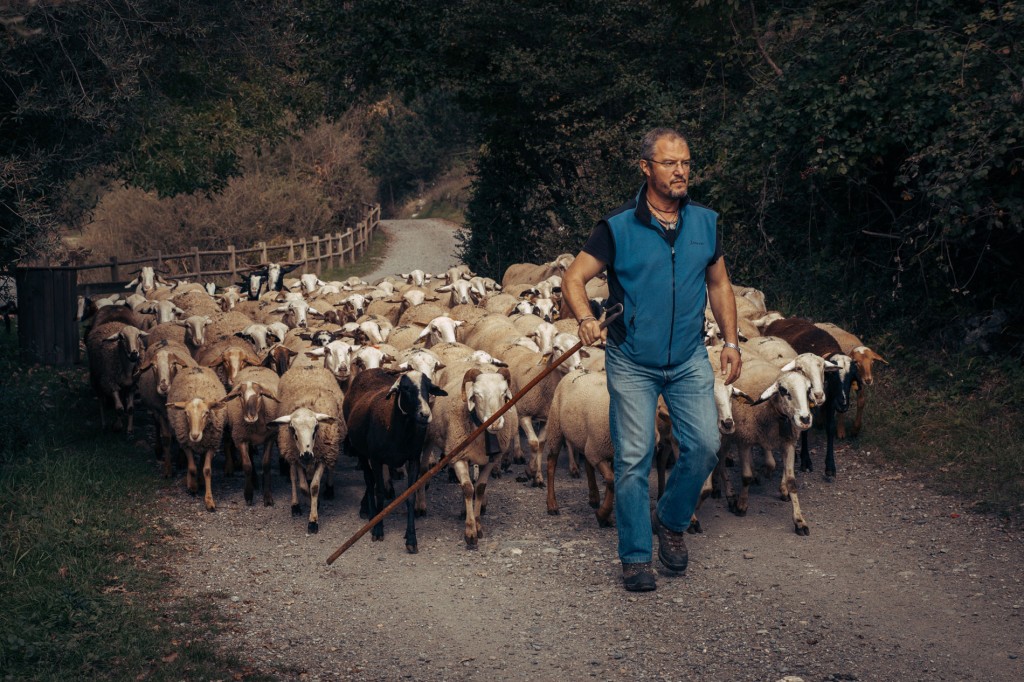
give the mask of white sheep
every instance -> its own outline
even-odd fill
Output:
[[[278,417],[278,401],[279,377],[273,370],[263,367],[247,367],[238,372],[231,391],[227,395],[226,426],[233,444],[241,456],[245,479],[243,492],[246,503],[251,505],[253,501],[254,477],[253,459],[262,446],[263,496],[265,506],[273,506],[270,465],[272,444],[271,440],[276,434],[270,423]]]
[[[214,511],[216,507],[212,493],[212,461],[224,435],[226,394],[223,384],[213,371],[204,367],[189,367],[178,372],[168,391],[167,402],[168,418],[177,441],[187,455],[187,489],[194,494],[198,491],[197,472],[195,458],[198,453],[203,453],[203,475],[205,486],[204,503],[208,511]]]
[[[133,434],[134,422],[135,374],[144,350],[143,338],[148,334],[140,329],[124,322],[112,321],[93,327],[87,335],[86,345],[91,383],[100,401],[101,426],[106,429],[105,407],[112,404],[119,421],[122,415],[126,416],[125,432],[130,438]]]
[[[173,435],[167,413],[166,402],[171,383],[180,369],[197,366],[187,347],[180,343],[166,339],[156,344],[150,344],[137,370],[138,393],[143,404],[147,407],[157,423],[156,455],[163,461],[163,477],[170,478],[173,474],[173,468],[171,448]]]
[[[614,475],[612,465],[614,458],[614,448],[611,440],[609,420],[609,398],[606,373],[577,369],[565,375],[555,388],[547,418],[545,450],[547,459],[547,513],[553,515],[559,514],[554,485],[557,460],[564,444],[571,459],[578,454],[583,454],[588,483],[590,506],[595,508],[598,524],[603,527],[611,525],[614,506]],[[605,493],[603,503],[596,484],[595,470],[601,472],[605,485]]]
[[[492,417],[512,396],[509,370],[502,368],[495,372],[471,369],[444,387],[446,394],[435,398],[424,450],[423,464],[427,466],[437,453],[450,453],[480,425]],[[475,549],[484,531],[479,517],[486,511],[486,489],[494,464],[505,458],[513,458],[518,441],[518,436],[516,407],[512,407],[490,425],[483,434],[470,443],[450,464],[463,491],[466,516],[464,538],[468,549]],[[421,515],[426,512],[426,500],[424,495],[417,495],[416,512]],[[471,464],[476,475],[471,473]]]
[[[795,472],[795,450],[800,434],[811,426],[812,419],[808,397],[811,381],[799,371],[781,372],[772,383],[760,393],[756,403],[750,406],[740,402],[732,407],[736,431],[723,437],[719,456],[721,460],[733,445],[738,449],[742,468],[742,487],[739,495],[734,495],[728,477],[723,476],[722,486],[731,510],[738,515],[745,515],[748,508],[749,488],[754,479],[752,459],[752,447],[759,444],[765,454],[767,475],[769,479],[776,466],[773,450],[781,451],[784,469],[780,487],[781,499],[791,499],[795,530],[798,535],[809,535],[809,529],[799,505]],[[747,375],[747,367],[745,363],[742,379]]]
[[[347,432],[342,413],[343,394],[332,373],[322,367],[293,367],[281,377],[278,396],[280,402],[279,411],[280,416],[271,423],[290,427],[277,429],[279,453],[290,465],[292,491],[291,498],[292,516],[303,513],[298,498],[298,488],[310,496],[310,510],[307,529],[309,533],[318,533],[318,504],[321,481],[324,480],[324,499],[333,499],[334,494],[332,478],[339,451]]]

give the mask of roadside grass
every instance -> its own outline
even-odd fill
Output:
[[[16,359],[16,335],[0,333],[0,604],[0,680],[130,679],[143,680],[217,679],[272,680],[247,668],[238,658],[220,652],[210,643],[221,624],[209,595],[182,600],[172,596],[175,532],[162,522],[152,502],[162,486],[148,448],[129,443],[121,433],[100,432],[97,404],[82,368],[59,370],[21,364]]]
[[[1019,521],[1024,518],[1024,370],[1019,360],[995,355],[983,358],[935,351],[888,357],[892,365],[876,372],[876,383],[870,389],[862,433],[853,443],[879,460],[893,462],[924,474],[930,485],[941,492],[959,495],[976,509]],[[852,421],[854,405],[846,415]]]
[[[367,249],[357,262],[338,268],[325,269],[321,275],[322,280],[343,280],[351,276],[361,277],[376,270],[387,254],[387,248],[391,238],[383,227],[379,227],[373,235]]]

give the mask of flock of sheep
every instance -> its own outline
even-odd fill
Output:
[[[200,461],[206,509],[213,511],[212,467],[215,455],[222,450],[226,475],[242,463],[245,501],[252,505],[255,488],[262,487],[264,505],[272,505],[272,445],[277,444],[281,469],[291,480],[291,513],[301,516],[300,490],[309,500],[308,531],[319,530],[318,499],[333,497],[332,475],[340,454],[357,458],[367,487],[360,508],[371,518],[394,493],[392,480],[408,475],[410,483],[494,414],[523,387],[579,343],[577,322],[560,318],[560,278],[573,257],[565,253],[547,264],[513,264],[499,283],[458,265],[435,277],[418,270],[369,284],[356,278],[328,283],[309,273],[286,279],[286,267],[272,263],[253,271],[243,284],[218,290],[212,285],[166,281],[150,267],[126,286],[133,294],[82,301],[90,379],[100,400],[103,425],[112,406],[119,424],[130,434],[137,400],[153,414],[158,433],[154,448],[168,478],[184,458],[188,491],[198,494]],[[801,468],[812,469],[806,438],[815,405],[827,424],[826,476],[834,476],[833,433],[844,435],[842,416],[857,391],[855,434],[860,428],[874,361],[885,361],[851,334],[831,325],[817,325],[768,310],[761,291],[735,286],[744,365],[741,380],[728,388],[718,378],[715,389],[722,443],[719,466],[705,484],[705,495],[724,494],[733,513],[745,514],[753,475],[752,448],[760,445],[770,478],[778,451],[783,458],[782,497],[792,501],[796,533],[809,532],[796,493],[795,454],[802,436]],[[522,479],[547,488],[547,512],[557,514],[554,471],[564,445],[571,475],[580,476],[577,458],[581,454],[598,523],[611,524],[614,491],[603,349],[590,347],[574,351],[450,463],[450,472],[465,493],[465,544],[472,549],[483,534],[480,518],[486,508],[486,486],[494,467],[525,463]],[[659,494],[678,448],[664,406],[657,413]],[[406,548],[416,552],[415,517],[426,513],[426,488],[407,503]],[[721,346],[717,328],[707,312],[706,349],[716,370]],[[736,493],[724,467],[734,447],[742,466],[742,488]],[[597,278],[586,286],[597,314],[608,296],[607,283]],[[603,500],[596,481],[596,471],[605,479]],[[261,484],[253,465],[262,456]],[[383,539],[381,523],[372,538]],[[690,530],[701,531],[696,516]]]

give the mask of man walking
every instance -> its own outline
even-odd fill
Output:
[[[690,150],[686,138],[671,128],[654,128],[642,139],[639,166],[646,179],[636,196],[601,220],[562,279],[563,296],[580,323],[580,337],[587,345],[607,337],[606,362],[610,400],[610,427],[615,453],[614,462],[618,551],[622,564],[624,588],[632,592],[657,589],[652,564],[653,547],[649,495],[649,477],[655,445],[655,418],[658,396],[664,396],[681,451],[656,508],[655,529],[659,538],[659,560],[669,571],[684,572],[689,559],[684,536],[699,498],[700,489],[716,463],[720,441],[713,392],[714,377],[703,343],[704,303],[708,301],[725,340],[721,361],[726,384],[738,379],[741,368],[735,301],[717,235],[717,213],[689,199]],[[623,303],[623,314],[603,331],[591,313],[584,284],[607,267],[610,305]]]

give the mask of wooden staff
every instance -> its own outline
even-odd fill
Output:
[[[528,383],[505,404],[472,432],[466,439],[407,487],[405,491],[397,497],[326,559],[330,566],[336,559],[358,541],[362,536],[394,510],[398,505],[406,500],[456,457],[494,422],[513,406],[552,371],[584,346],[582,339],[559,357]],[[608,309],[605,319],[600,325],[602,329],[622,314],[622,307],[621,303]]]

